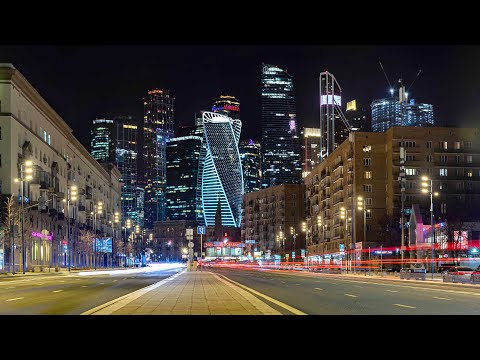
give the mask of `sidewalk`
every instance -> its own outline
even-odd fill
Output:
[[[183,271],[157,283],[99,306],[84,313],[82,315],[214,315],[279,315],[282,314],[245,290],[225,280],[213,273],[206,271]]]

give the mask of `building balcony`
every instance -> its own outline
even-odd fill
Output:
[[[330,176],[330,175],[329,171],[328,173],[326,173],[321,176],[321,180],[323,180],[325,178]]]
[[[52,216],[56,216],[58,212],[57,211],[56,209],[52,208],[49,209],[49,214]]]
[[[86,211],[86,208],[84,204],[79,204],[78,207],[78,211],[84,211],[82,212]]]
[[[437,153],[454,153],[473,154],[478,154],[480,153],[480,149],[470,148],[472,149],[458,149],[450,148],[446,149],[440,148],[434,148],[434,152]]]
[[[480,162],[474,162],[468,163],[463,161],[461,162],[453,162],[449,161],[451,162],[435,162],[433,163],[435,167],[454,167],[461,168],[468,167],[480,167]]]

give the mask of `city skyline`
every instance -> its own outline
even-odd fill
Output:
[[[112,117],[120,113],[128,113],[142,119],[141,100],[147,90],[153,88],[167,88],[176,99],[176,125],[193,125],[195,113],[203,110],[210,111],[211,100],[221,95],[233,95],[242,102],[243,138],[253,138],[259,140],[261,135],[257,125],[260,120],[260,78],[262,62],[271,63],[287,70],[295,80],[298,123],[300,127],[318,127],[318,75],[325,70],[334,73],[342,88],[343,103],[355,99],[369,106],[372,100],[388,96],[389,85],[379,65],[380,59],[393,86],[401,76],[408,88],[421,68],[422,72],[410,90],[415,102],[433,104],[439,122],[449,126],[473,126],[480,110],[470,89],[480,80],[480,73],[474,66],[480,54],[477,46],[453,46],[345,45],[341,46],[325,45],[268,46],[250,45],[226,46],[215,45],[87,46],[53,46],[29,45],[25,46],[0,46],[0,62],[11,62],[23,72],[73,129],[75,134],[85,147],[89,148],[89,131],[83,125],[91,119]],[[169,56],[155,56],[166,52]],[[150,53],[149,57],[136,55]]]

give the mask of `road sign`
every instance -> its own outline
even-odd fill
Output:
[[[194,243],[193,242],[189,242],[188,245],[189,248],[193,248],[194,247]]]
[[[187,230],[186,228],[186,235],[190,235],[193,236],[193,229],[192,228],[188,228]]]
[[[289,254],[287,252],[285,255],[286,258],[289,258]]]
[[[295,253],[296,252],[292,251],[292,258],[295,258]]]
[[[244,241],[246,242],[244,243],[249,244],[255,244],[255,240],[250,240],[248,239]]]
[[[204,226],[198,226],[197,229],[197,234],[200,235],[205,235],[206,233],[206,227]]]

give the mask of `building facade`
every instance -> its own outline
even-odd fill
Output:
[[[301,259],[301,249],[305,249],[305,234],[302,230],[302,224],[305,220],[305,186],[302,184],[283,184],[280,185],[248,193],[243,196],[241,233],[242,241],[252,245],[247,246],[250,252],[262,252],[262,255],[271,256],[275,254],[281,255],[283,259],[287,253],[291,261],[293,250],[297,260]]]
[[[112,163],[115,161],[115,128],[113,120],[104,118],[102,119],[97,119],[93,120],[91,130],[91,156],[99,162]]]
[[[413,98],[408,103],[405,95],[404,90],[399,92],[400,97],[391,97],[374,100],[371,104],[371,127],[373,132],[383,132],[394,126],[401,126],[430,127],[434,125],[433,105],[429,104],[419,103],[417,104]]]
[[[347,102],[346,107],[345,116],[352,128],[352,131],[356,131],[371,132],[371,113],[370,109],[366,106],[360,103],[356,100],[351,100],[353,101]]]
[[[221,114],[225,115],[233,119],[240,119],[240,101],[233,96],[220,95],[220,97],[215,99],[212,106],[212,112],[217,112]]]
[[[306,190],[308,236],[307,241],[310,255],[333,261],[347,260],[341,249],[363,251],[369,246],[400,246],[402,233],[400,223],[402,203],[401,190],[399,179],[402,165],[405,178],[404,202],[405,225],[406,229],[412,204],[418,204],[423,209],[430,209],[430,198],[421,192],[422,176],[433,179],[433,189],[440,194],[434,204],[434,214],[437,222],[458,220],[471,221],[479,217],[474,204],[480,200],[480,157],[479,129],[432,127],[393,127],[382,133],[352,132],[351,137],[305,178]],[[358,197],[364,199],[364,211],[357,210]],[[405,151],[404,164],[400,163],[400,148]],[[406,242],[408,232],[407,228],[403,235]]]
[[[320,141],[320,128],[302,128],[300,135],[302,147],[302,178],[303,178],[310,173],[312,169],[318,165],[321,160]]]
[[[193,135],[172,138],[167,144],[166,153],[167,172],[166,195],[166,213],[167,219],[174,220],[196,220],[197,216],[197,205],[200,195],[200,190],[198,187],[198,165],[202,141],[202,137]]]
[[[242,168],[238,146],[241,130],[241,121],[237,119],[232,119],[228,117],[217,113],[207,112],[203,112],[203,141],[205,145],[206,156],[199,161],[202,163],[202,169],[199,175],[202,179],[201,192],[203,214],[206,226],[211,226],[215,224],[215,215],[218,203],[220,199],[221,207],[222,225],[227,226],[240,227],[242,195],[244,191],[243,186],[243,179]]]
[[[174,137],[174,97],[170,95],[169,91],[155,89],[147,92],[147,96],[144,99],[143,157],[145,200],[144,220],[146,228],[153,228],[153,222],[165,220],[166,216],[165,197],[166,173],[166,145],[169,140]]]
[[[293,82],[293,77],[285,70],[273,65],[262,64],[261,85],[261,109],[262,137],[261,143],[262,157],[262,188],[268,187],[286,183],[302,183],[301,171],[300,144],[298,135],[296,109]]]
[[[261,148],[260,143],[253,140],[252,138],[248,140],[244,140],[239,143],[239,150],[241,161],[243,173],[244,187],[244,193],[260,190],[261,186]]]
[[[120,236],[118,226],[114,222],[114,213],[120,211],[121,186],[119,180],[121,175],[115,167],[102,167],[73,135],[71,129],[12,64],[0,64],[0,188],[4,198],[14,194],[16,200],[21,198],[20,184],[13,181],[21,175],[21,165],[28,161],[33,163],[32,180],[24,182],[24,199],[25,207],[24,236],[26,259],[26,269],[68,265],[68,252],[71,256],[71,266],[93,266],[94,262],[99,266],[110,264],[114,258],[112,253],[93,253],[93,238],[107,236],[115,239]],[[22,248],[21,234],[14,238],[8,231],[4,233],[5,247],[5,264],[11,268],[12,262],[11,246],[15,245],[14,263],[17,272],[23,265],[21,259]],[[77,186],[77,200],[67,202],[69,191],[73,186]],[[103,202],[103,210],[94,216],[91,214],[99,202]],[[7,210],[6,205],[1,203],[2,210]],[[18,201],[12,207],[18,208]]]

